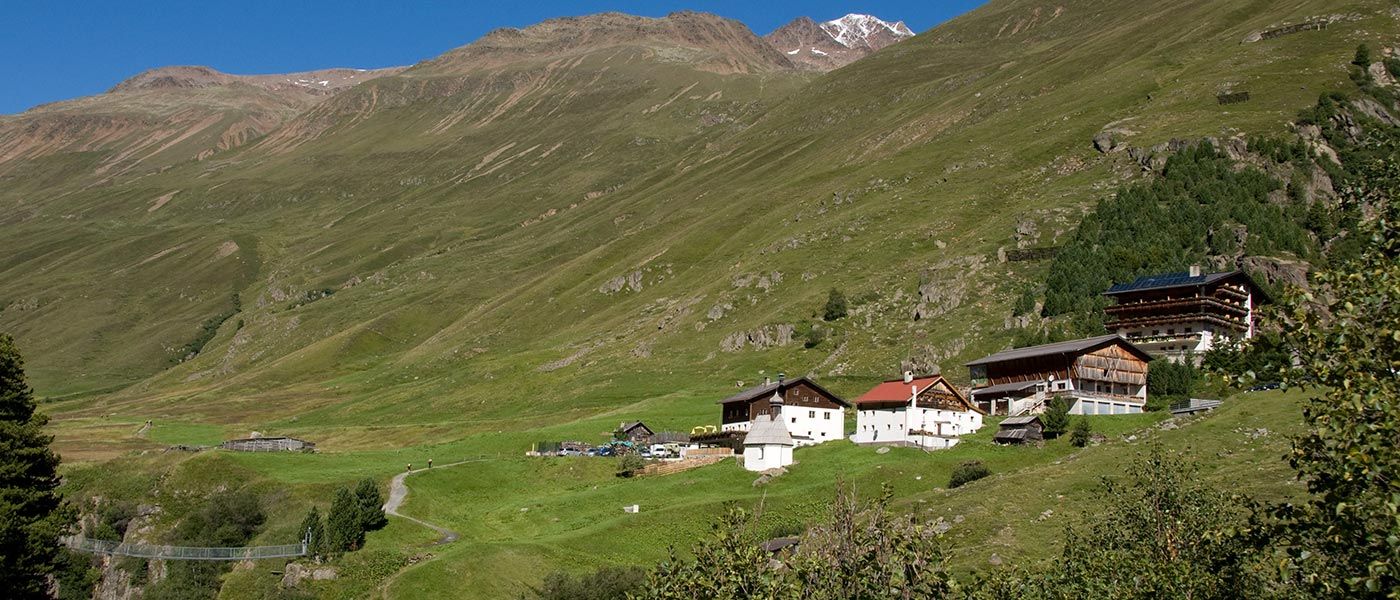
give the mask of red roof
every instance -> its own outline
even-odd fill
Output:
[[[913,394],[911,388],[916,387],[920,392],[940,379],[939,375],[917,378],[907,383],[902,379],[887,381],[879,384],[856,399],[856,404],[890,403],[895,402],[908,402]]]

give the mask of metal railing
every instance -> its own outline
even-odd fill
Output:
[[[191,547],[121,543],[103,540],[88,539],[81,535],[61,537],[61,544],[75,550],[95,554],[103,554],[153,559],[178,560],[235,561],[297,557],[308,555],[306,543],[274,546],[238,547]]]

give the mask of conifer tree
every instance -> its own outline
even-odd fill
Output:
[[[363,531],[372,531],[380,529],[387,525],[387,519],[383,511],[383,499],[376,484],[372,479],[367,478],[360,481],[354,493],[356,502],[361,518],[361,527]]]
[[[1052,398],[1041,417],[1044,436],[1053,438],[1067,432],[1070,423],[1069,412],[1072,400],[1057,396]]]
[[[300,530],[302,534],[306,536],[308,553],[313,556],[323,555],[327,553],[326,534],[324,521],[317,507],[313,506],[303,520]]]
[[[829,291],[828,298],[823,311],[823,319],[827,321],[833,321],[845,318],[848,314],[847,300],[844,295],[838,290],[834,288]]]
[[[363,545],[364,539],[363,518],[353,494],[346,488],[342,487],[337,490],[327,515],[326,530],[326,552],[331,553],[347,552],[357,550]]]
[[[65,533],[74,521],[74,514],[57,491],[60,481],[56,471],[60,461],[48,446],[53,438],[42,432],[48,417],[36,411],[36,403],[23,371],[23,362],[12,336],[0,333],[0,587],[10,597],[45,597],[48,593],[47,576],[54,572],[60,556],[58,538]]]

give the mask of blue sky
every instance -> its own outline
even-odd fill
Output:
[[[468,43],[492,29],[505,26],[521,27],[552,17],[615,11],[654,16],[685,9],[706,11],[741,20],[761,36],[802,14],[822,21],[853,12],[873,14],[887,20],[903,20],[918,33],[981,4],[982,0],[792,0],[700,1],[552,0],[479,2],[475,1],[247,0],[86,0],[7,0],[0,7],[5,32],[0,37],[0,114],[19,112],[40,103],[99,93],[128,77],[148,68],[177,64],[206,65],[229,73],[278,73],[330,67],[367,68],[411,64]]]

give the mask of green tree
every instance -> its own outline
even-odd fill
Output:
[[[1040,417],[1043,427],[1043,432],[1046,437],[1055,438],[1067,431],[1070,423],[1069,413],[1073,400],[1064,397],[1054,396]]]
[[[830,290],[823,312],[823,319],[827,321],[833,321],[845,318],[848,314],[848,308],[847,301],[843,293],[834,288]]]
[[[1360,67],[1364,69],[1368,68],[1372,62],[1370,46],[1362,42],[1357,47],[1352,64]]]
[[[1074,423],[1071,433],[1070,441],[1073,446],[1082,448],[1087,446],[1091,442],[1092,430],[1087,417],[1080,416]]]
[[[47,594],[48,576],[54,572],[61,558],[58,538],[67,532],[75,519],[75,512],[65,504],[57,489],[60,482],[57,472],[60,459],[49,447],[53,438],[43,432],[48,417],[36,411],[36,402],[26,380],[22,359],[13,337],[0,333],[0,588],[14,597],[42,597]]]
[[[1400,443],[1400,310],[1400,206],[1391,199],[1365,233],[1372,245],[1360,258],[1341,268],[1313,273],[1311,293],[1294,292],[1284,303],[1283,344],[1295,353],[1298,367],[1284,371],[1284,382],[1316,391],[1303,413],[1310,430],[1295,442],[1289,459],[1312,494],[1305,504],[1279,508],[1277,530],[1288,553],[1295,580],[1317,598],[1395,598],[1400,587]],[[1394,199],[1400,191],[1400,170],[1394,145],[1388,157],[1380,157],[1364,166],[1366,195]]]
[[[377,485],[372,479],[366,478],[359,482],[354,492],[356,505],[361,516],[361,527],[363,531],[374,531],[382,528],[388,524],[383,509],[384,502]]]
[[[362,547],[364,540],[363,518],[353,494],[346,488],[342,487],[337,490],[327,514],[326,531],[326,552],[331,553],[338,553],[354,551]]]
[[[533,597],[539,600],[617,600],[625,598],[630,594],[640,593],[645,587],[647,571],[637,567],[621,567],[607,566],[590,573],[576,576],[566,572],[556,572],[546,575],[542,584],[539,588],[531,590]]]
[[[326,549],[327,545],[325,523],[317,507],[313,506],[303,520],[298,532],[306,538],[309,555],[319,556],[327,553]]]

